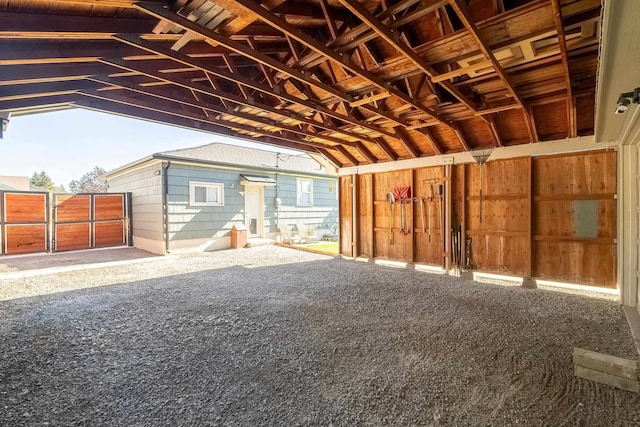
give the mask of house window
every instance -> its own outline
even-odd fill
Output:
[[[190,205],[195,206],[224,206],[224,185],[220,183],[194,182],[190,182]]]
[[[297,206],[313,206],[313,180],[309,179],[305,179],[297,178]]]

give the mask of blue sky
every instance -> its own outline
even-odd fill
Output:
[[[62,111],[24,116],[12,117],[3,138],[0,142],[0,175],[8,175],[31,176],[35,171],[46,171],[56,184],[68,187],[69,181],[79,178],[95,166],[100,166],[107,170],[113,169],[156,152],[195,146],[216,142],[221,142],[293,154],[301,153],[264,144],[257,144],[238,139],[221,136],[81,109]]]

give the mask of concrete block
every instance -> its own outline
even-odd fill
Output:
[[[597,371],[611,375],[631,380],[638,381],[638,366],[636,361],[617,357],[580,348],[574,348],[574,352],[573,357],[574,365]]]
[[[640,391],[640,382],[636,380],[633,380],[612,375],[580,366],[575,366],[575,375],[578,377],[629,391],[639,393]]]

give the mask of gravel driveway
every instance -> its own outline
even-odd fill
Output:
[[[573,377],[572,348],[576,346],[629,358],[637,358],[621,307],[610,299],[476,283],[422,272],[338,259],[279,247],[256,248],[167,257],[145,262],[30,277],[0,279],[0,395],[0,425],[108,425],[112,426],[207,425],[376,425],[558,425],[619,426],[640,425],[640,396]]]

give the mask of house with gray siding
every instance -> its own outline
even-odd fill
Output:
[[[136,247],[155,253],[172,253],[188,251],[207,251],[229,248],[231,244],[231,230],[233,226],[245,227],[249,238],[279,239],[280,224],[284,223],[295,230],[298,223],[303,223],[307,229],[319,236],[336,233],[338,219],[337,179],[334,169],[307,156],[292,155],[220,143],[215,143],[197,147],[156,153],[105,174],[110,192],[132,192],[132,216],[133,242]]]

